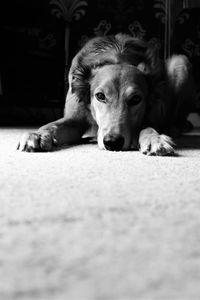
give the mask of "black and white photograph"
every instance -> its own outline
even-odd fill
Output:
[[[200,0],[1,0],[0,5],[0,300],[200,300]]]

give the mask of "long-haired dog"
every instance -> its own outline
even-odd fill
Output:
[[[91,129],[96,136],[100,148],[113,151],[120,151],[134,149],[139,149],[143,154],[152,155],[170,155],[174,152],[172,139],[167,134],[171,135],[175,132],[181,132],[194,96],[194,87],[190,64],[186,57],[182,55],[174,55],[164,62],[159,59],[157,52],[144,41],[123,34],[119,34],[114,36],[98,37],[89,41],[73,59],[68,78],[69,88],[66,99],[64,117],[56,121],[41,127],[38,131],[23,135],[18,145],[18,150],[31,152],[36,151],[50,151],[64,144],[72,145],[80,142],[84,134]]]

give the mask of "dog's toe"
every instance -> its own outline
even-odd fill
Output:
[[[147,138],[145,140],[140,146],[140,150],[142,153],[142,154],[150,156],[165,156],[174,155],[174,150],[173,146],[174,144],[171,138],[165,135],[159,135],[155,136],[150,136]]]
[[[164,135],[160,135],[158,140],[154,143],[153,142],[152,149],[152,153],[154,153],[154,155],[161,156],[171,155],[174,154],[173,142],[172,141],[168,136]]]
[[[17,150],[21,151],[30,152],[35,152],[50,151],[53,147],[54,142],[50,134],[47,132],[42,133],[36,132],[34,133],[26,133],[22,135],[20,140],[17,146]]]
[[[149,155],[151,151],[151,144],[150,143],[148,144],[146,143],[142,145],[141,144],[140,149],[141,153],[145,155]]]
[[[18,144],[17,149],[20,151],[31,152],[35,152],[40,150],[40,135],[36,133],[26,133],[22,135]]]

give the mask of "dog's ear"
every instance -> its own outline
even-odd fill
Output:
[[[148,46],[146,53],[147,63],[148,69],[152,76],[153,75],[159,75],[163,68],[161,60],[159,54],[159,48],[154,46],[153,44],[149,43]]]
[[[137,67],[142,73],[146,75],[150,74],[150,68],[147,63],[141,62],[143,63],[139,63]]]
[[[150,44],[146,51],[146,57],[145,61],[139,63],[137,67],[146,77],[150,85],[154,86],[155,82],[159,81],[162,78],[164,78],[165,71],[165,67],[163,61],[160,59],[159,54],[159,49],[156,47],[154,47],[151,45]]]
[[[155,44],[150,43],[146,43],[146,50],[144,47],[143,60],[141,56],[141,60],[137,66],[140,71],[149,76],[154,76],[159,74],[162,68],[162,64],[159,55],[159,48],[154,45]]]
[[[88,102],[90,98],[90,85],[89,80],[91,71],[90,68],[89,68],[80,62],[79,63],[76,68],[72,73],[72,77],[71,86],[72,94],[75,93],[77,94],[79,101],[84,101]]]
[[[146,81],[148,89],[148,95],[147,100],[148,98],[147,103],[151,102],[150,101],[150,100],[152,92],[153,80],[150,67],[147,63],[143,62],[137,65],[137,68],[144,74]]]

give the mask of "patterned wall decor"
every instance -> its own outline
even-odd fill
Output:
[[[128,33],[135,37],[143,38],[147,39],[151,43],[160,48],[163,44],[164,34],[164,25],[155,16],[154,1],[152,0],[147,1],[143,0],[99,0],[95,1],[91,0],[87,0],[88,5],[86,9],[85,17],[78,22],[73,24],[70,42],[71,47],[69,50],[71,58],[74,54],[74,50],[77,51],[90,37],[94,36],[112,34],[119,32],[123,32]]]
[[[69,51],[73,57],[74,53],[74,49],[76,51],[92,36],[111,34],[118,32],[125,32],[130,34],[133,36],[145,39],[154,44],[161,49],[160,55],[167,58],[173,50],[175,44],[172,44],[175,30],[177,26],[187,25],[193,18],[193,10],[190,8],[200,6],[200,1],[180,0],[150,0],[146,1],[142,0],[95,0],[97,1],[87,0],[87,7],[82,8],[82,14],[86,16],[79,22],[71,24],[71,37]],[[193,24],[194,30],[198,30],[198,24]],[[80,3],[86,4],[86,1],[81,1]],[[197,14],[200,14],[199,9]]]
[[[63,19],[64,22],[65,32],[64,40],[65,38],[65,60],[66,66],[68,63],[69,42],[70,34],[70,28],[72,25],[73,20],[78,21],[81,17],[81,16],[85,15],[85,6],[87,6],[87,2],[82,0],[50,0],[50,5],[54,6],[51,11],[51,13],[56,15],[57,18],[62,19]]]

